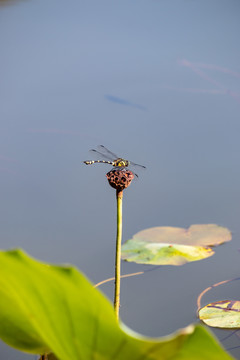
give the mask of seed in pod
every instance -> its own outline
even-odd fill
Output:
[[[125,169],[113,169],[107,173],[106,176],[109,182],[110,186],[111,186],[117,190],[121,191],[128,187],[131,183],[131,182],[134,178],[134,174],[129,170]]]

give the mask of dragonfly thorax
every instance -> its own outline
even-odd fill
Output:
[[[119,158],[115,160],[114,159],[113,166],[118,167],[128,167],[130,164],[131,163],[127,160],[120,158]]]

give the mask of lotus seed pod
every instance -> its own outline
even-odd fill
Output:
[[[110,186],[111,186],[116,189],[116,190],[121,191],[128,187],[131,183],[131,182],[134,178],[134,174],[129,170],[125,169],[113,169],[107,173],[106,176],[109,182]]]

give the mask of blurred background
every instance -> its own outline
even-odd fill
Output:
[[[88,150],[102,144],[117,154],[147,167],[124,193],[123,216],[124,225],[123,238],[124,242],[140,230],[154,226],[168,226],[187,227],[193,224],[215,223],[229,228],[233,233],[233,241],[216,249],[216,254],[211,258],[179,267],[159,267],[140,276],[122,280],[120,313],[122,321],[137,332],[149,336],[163,336],[198,320],[196,316],[196,300],[199,293],[214,283],[239,276],[240,200],[239,188],[240,178],[239,158],[240,142],[240,50],[239,46],[240,16],[240,2],[236,0],[184,0],[82,1],[36,0],[12,1],[0,1],[0,184],[1,192],[0,215],[0,245],[1,249],[22,248],[32,256],[45,262],[74,264],[95,283],[113,276],[115,243],[116,216],[115,191],[109,187],[105,174],[112,166],[102,164],[86,167],[82,161],[92,159]],[[211,291],[203,299],[203,305],[211,301],[227,299],[239,299],[239,282],[234,282]],[[236,358],[240,359],[240,339],[236,333],[218,330],[215,333]],[[0,342],[0,358],[24,360],[36,360],[36,356],[18,352]],[[122,274],[152,269],[150,266],[122,263]],[[114,287],[112,281],[100,288],[112,300]]]

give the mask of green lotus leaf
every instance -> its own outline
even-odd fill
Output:
[[[160,265],[182,265],[186,263],[203,259],[213,255],[214,251],[210,248],[208,248],[197,246],[178,245],[176,244],[170,245],[166,243],[159,244],[157,243],[151,243],[141,242],[134,239],[130,239],[124,244],[122,248],[122,259],[126,260],[130,262],[134,262],[143,264]]]
[[[209,326],[213,327],[224,328],[240,328],[240,301],[238,300],[235,301],[231,300],[225,300],[221,301],[218,301],[207,305],[199,310],[199,318],[205,323]]]
[[[133,238],[125,242],[122,247],[122,258],[127,261],[145,264],[162,265],[182,265],[188,262],[197,261],[213,255],[214,253],[210,246],[218,245],[231,240],[231,232],[226,228],[213,224],[206,224],[204,225],[191,225],[188,229],[173,227],[154,227],[139,232],[133,236]]]
[[[74,267],[55,266],[39,262],[27,256],[24,252],[17,250],[0,252],[0,337],[8,344],[23,351],[31,353],[53,353],[50,358],[61,360],[140,360],[220,360],[228,360],[233,359],[222,348],[214,337],[203,327],[190,325],[174,334],[160,339],[154,339],[146,338],[117,323],[112,306],[105,296],[97,289]]]

